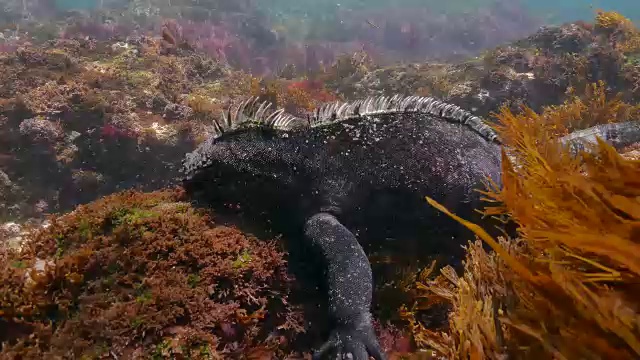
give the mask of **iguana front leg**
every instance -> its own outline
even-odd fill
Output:
[[[373,329],[370,311],[373,286],[372,272],[367,256],[353,234],[332,215],[327,213],[319,213],[308,219],[305,225],[304,236],[318,252],[326,266],[324,270],[328,294],[329,316],[332,323],[332,330],[329,339],[314,355],[313,359],[320,359],[332,352],[337,353],[337,359],[368,360],[370,355],[379,360],[385,359]]]

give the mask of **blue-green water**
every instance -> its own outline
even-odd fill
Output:
[[[81,10],[89,10],[94,9],[100,6],[100,0],[54,0],[57,9],[64,10],[80,9]]]
[[[458,12],[472,12],[480,7],[491,5],[496,0],[450,0],[446,1],[436,0],[348,0],[334,1],[312,0],[303,1],[297,0],[263,0],[257,3],[265,10],[273,14],[277,14],[283,17],[293,16],[320,17],[328,17],[340,9],[365,10],[384,8],[419,7],[432,9],[434,13],[451,14]],[[616,11],[636,21],[640,20],[640,0],[513,0],[501,2],[519,3],[524,7],[543,19],[548,23],[555,24],[580,20],[591,20],[596,10]]]
[[[592,21],[598,10],[616,11],[636,22],[640,22],[640,0],[491,0],[340,0],[336,1],[316,0],[262,0],[255,3],[271,18],[273,23],[288,29],[300,39],[320,38],[339,41],[339,33],[348,33],[348,30],[340,31],[346,14],[374,13],[381,14],[383,19],[386,9],[389,13],[406,8],[426,9],[429,15],[455,16],[459,14],[468,14],[472,16],[480,9],[500,9],[502,4],[519,7],[540,24],[555,25],[579,20]]]
[[[495,2],[495,0],[450,0],[446,1],[436,0],[322,0],[260,0],[253,3],[275,18],[281,19],[285,18],[296,17],[331,20],[337,12],[347,9],[354,11],[386,8],[419,7],[430,9],[435,13],[448,14],[459,12],[472,12],[477,9]],[[580,20],[590,20],[597,9],[619,12],[635,21],[640,20],[640,5],[639,0],[520,0],[521,4],[548,23],[559,23]],[[59,10],[80,9],[91,9],[100,6],[100,0],[54,0]],[[190,3],[202,5],[202,1],[196,0],[175,1],[175,3]],[[148,2],[160,6],[164,3],[171,5],[171,1],[156,1],[152,0]],[[121,4],[136,2],[136,0],[121,0]],[[215,0],[209,2],[216,4]]]
[[[591,20],[596,10],[601,9],[607,11],[616,11],[635,21],[640,21],[640,1],[634,0],[590,0],[586,1],[578,0],[527,0],[525,2],[526,6],[549,22],[556,23],[568,22],[578,20]]]

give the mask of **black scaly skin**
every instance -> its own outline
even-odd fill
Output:
[[[588,145],[595,145],[597,142],[596,138],[600,138],[619,150],[620,149],[640,141],[640,121],[628,121],[628,122],[597,125],[590,128],[576,131],[561,138],[561,142],[568,144],[572,154],[576,155],[581,151],[588,150]]]
[[[256,217],[266,217],[274,228],[313,250],[314,258],[322,265],[332,331],[328,340],[313,357],[318,359],[331,352],[342,358],[365,360],[370,355],[377,359],[385,359],[372,328],[370,311],[373,282],[370,264],[361,243],[371,252],[387,247],[408,254],[446,254],[458,260],[463,257],[461,246],[471,235],[452,220],[426,204],[425,196],[431,197],[464,218],[490,226],[486,219],[480,219],[474,209],[481,207],[480,194],[476,192],[489,177],[500,187],[501,155],[500,144],[495,133],[478,118],[458,107],[429,97],[372,98],[348,104],[331,104],[321,108],[309,119],[296,118],[279,111],[268,114],[265,105],[250,101],[227,113],[224,122],[214,124],[214,134],[185,159],[183,166],[185,188],[195,201],[211,206],[227,203],[239,204]],[[301,245],[290,238],[290,246]]]

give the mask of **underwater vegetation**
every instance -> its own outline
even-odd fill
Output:
[[[397,93],[439,97],[486,117],[506,104],[516,112],[523,104],[541,112],[545,106],[561,104],[575,93],[584,94],[590,84],[604,81],[608,93],[621,93],[622,99],[630,103],[637,103],[640,99],[640,65],[638,61],[640,50],[637,46],[639,32],[636,26],[625,17],[616,12],[597,12],[592,22],[569,23],[557,26],[547,26],[522,39],[487,50],[480,56],[458,62],[428,62],[380,66],[364,62],[363,70],[355,71],[343,65],[340,77],[326,80],[335,91],[347,99],[384,95],[390,96]]]
[[[0,158],[3,181],[0,194],[0,216],[3,220],[39,216],[43,213],[67,211],[78,205],[122,189],[135,187],[146,190],[155,190],[167,185],[178,175],[176,168],[185,154],[206,138],[213,121],[229,103],[247,95],[263,96],[295,113],[310,109],[323,102],[338,98],[322,83],[302,78],[272,81],[262,80],[193,51],[175,46],[175,40],[154,39],[142,37],[128,42],[114,42],[80,39],[52,41],[41,46],[20,47],[17,51],[0,55]]]
[[[517,114],[505,107],[498,115],[498,129],[519,166],[515,167],[504,154],[503,190],[491,189],[485,194],[497,204],[484,210],[488,215],[509,217],[520,225],[519,239],[491,239],[480,229],[465,223],[481,237],[468,245],[464,273],[460,275],[446,265],[434,280],[433,267],[396,279],[395,300],[378,285],[377,314],[397,312],[406,324],[378,326],[378,337],[391,358],[429,358],[431,352],[446,358],[536,358],[554,356],[568,359],[596,354],[613,358],[633,358],[638,354],[633,333],[637,328],[634,248],[637,244],[639,160],[627,159],[605,144],[599,144],[599,150],[578,161],[552,141],[569,129],[579,129],[599,123],[628,120],[635,108],[603,93],[603,84],[591,84],[591,92],[538,114],[527,108]],[[304,299],[294,296],[297,285],[286,269],[286,255],[277,239],[256,238],[187,203],[180,188],[145,193],[133,191],[120,192],[80,206],[68,214],[52,217],[47,224],[28,233],[20,247],[3,246],[0,252],[0,337],[2,355],[11,358],[80,358],[121,357],[218,359],[246,355],[250,358],[301,358],[319,336],[318,329],[303,322]],[[448,322],[435,329],[434,325],[432,309],[444,305],[449,308]],[[563,116],[581,111],[585,109],[601,115],[589,121]],[[399,297],[406,305],[397,309]],[[482,247],[485,240],[492,248]]]
[[[593,20],[534,29],[536,22],[516,7],[453,18],[436,18],[404,8],[383,18],[384,9],[339,13],[330,21],[345,21],[330,34],[326,28],[284,22],[276,26],[249,1],[129,1],[123,12],[111,11],[119,1],[103,1],[104,8],[88,12],[60,11],[60,1],[6,1],[6,11],[0,15],[8,25],[0,42],[0,221],[38,219],[60,212],[43,227],[25,233],[19,243],[0,241],[0,358],[99,358],[128,357],[217,359],[249,354],[254,357],[301,357],[321,338],[315,326],[303,323],[304,301],[294,295],[298,285],[286,270],[287,255],[275,239],[252,236],[184,202],[179,189],[166,189],[173,183],[181,158],[209,135],[213,121],[230,102],[252,95],[300,116],[324,102],[375,95],[412,94],[437,96],[491,119],[513,152],[505,157],[503,190],[491,189],[485,195],[496,202],[486,214],[512,219],[521,227],[518,239],[493,239],[466,222],[480,238],[468,244],[464,273],[456,274],[451,268],[399,269],[395,279],[376,290],[376,316],[382,321],[393,319],[393,325],[377,326],[382,345],[394,356],[462,358],[636,358],[640,352],[638,313],[638,248],[640,156],[637,145],[619,154],[603,143],[578,163],[552,140],[569,132],[601,123],[637,119],[640,114],[640,32],[629,19],[616,12],[598,11]],[[424,61],[426,52],[443,59],[456,52],[463,57],[489,47],[480,57],[452,62]],[[491,38],[495,31],[522,39],[495,47],[507,38]],[[400,57],[421,62],[389,65],[388,61]],[[432,41],[422,37],[441,29]],[[202,11],[215,5],[218,11]]]
[[[259,239],[218,221],[215,216],[196,209],[185,201],[179,188],[146,193],[127,191],[107,196],[64,215],[51,218],[48,226],[31,231],[20,249],[3,246],[0,250],[0,353],[3,358],[64,358],[85,359],[117,357],[130,358],[172,358],[215,359],[244,357],[254,359],[294,356],[301,345],[319,335],[317,328],[309,328],[304,324],[301,306],[292,301],[293,279],[287,272],[285,255],[277,239]],[[393,326],[378,324],[376,328],[386,351],[406,352],[410,347],[406,334]]]
[[[280,346],[303,329],[297,311],[287,303],[289,279],[282,254],[273,241],[260,240],[243,234],[236,229],[224,226],[181,200],[180,190],[165,190],[153,193],[124,192],[106,197],[63,216],[52,218],[49,226],[35,235],[19,253],[3,247],[0,281],[0,312],[2,355],[14,358],[98,358],[112,354],[128,357],[142,356],[163,357],[175,354],[190,358],[213,359]]]
[[[449,359],[554,358],[562,359],[593,358],[633,359],[640,355],[639,319],[637,306],[638,292],[638,261],[640,214],[640,163],[636,155],[624,156],[602,141],[590,152],[576,158],[554,140],[568,128],[615,121],[621,106],[618,100],[608,101],[596,92],[586,104],[579,100],[549,109],[539,116],[528,108],[518,115],[505,108],[498,115],[497,130],[510,148],[509,157],[503,152],[503,188],[486,190],[485,196],[495,204],[484,209],[485,215],[508,217],[519,225],[519,237],[515,239],[493,238],[481,228],[450,213],[445,208],[429,199],[429,203],[455,218],[475,233],[479,239],[468,244],[464,273],[459,275],[450,267],[445,267],[435,279],[428,278],[428,273],[422,274],[418,287],[420,295],[414,309],[443,301],[452,305],[448,330],[443,332],[432,331],[411,320],[417,341]],[[570,115],[577,108],[590,109],[592,117],[576,118]],[[629,111],[625,114],[619,121],[629,120]],[[491,251],[482,246],[482,242],[489,244]],[[637,119],[637,107],[631,119]],[[411,319],[411,310],[405,314]]]

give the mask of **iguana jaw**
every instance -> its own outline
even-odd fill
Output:
[[[277,203],[277,199],[270,199],[269,194],[270,189],[276,189],[282,192],[283,187],[288,185],[290,178],[286,173],[289,166],[284,163],[276,153],[279,145],[283,139],[268,129],[249,127],[249,128],[219,137],[209,139],[188,156],[183,163],[182,174],[182,185],[192,197],[204,203],[222,205],[227,204],[231,202],[246,207],[254,207],[259,208],[268,197],[272,202]],[[260,198],[256,200],[255,195],[260,193]]]

